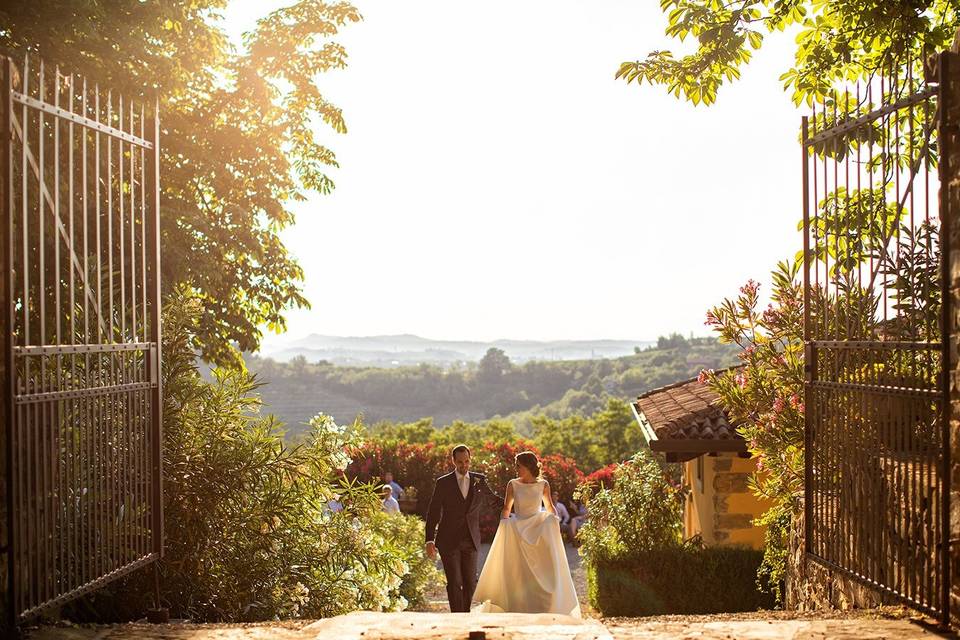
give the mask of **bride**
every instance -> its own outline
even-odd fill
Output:
[[[540,475],[540,462],[534,453],[526,451],[516,455],[517,478],[510,480],[507,486],[500,523],[477,584],[474,598],[482,603],[472,610],[480,612],[554,613],[581,617],[579,603],[567,560],[549,485]],[[510,514],[512,506],[517,513]]]

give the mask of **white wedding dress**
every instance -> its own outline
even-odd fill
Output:
[[[556,613],[581,618],[580,607],[568,564],[557,517],[543,509],[544,480],[528,484],[512,479],[515,514],[501,521],[477,583],[474,598],[481,603],[472,609],[476,612],[489,612]]]

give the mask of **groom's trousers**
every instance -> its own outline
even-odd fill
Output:
[[[477,581],[477,568],[478,552],[470,538],[466,536],[455,548],[440,552],[442,564],[446,578],[448,598],[451,612],[469,612]]]

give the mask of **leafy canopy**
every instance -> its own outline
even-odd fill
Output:
[[[204,358],[222,364],[240,364],[237,352],[257,349],[264,327],[279,332],[285,328],[284,310],[310,306],[302,294],[303,271],[280,240],[279,232],[295,222],[290,204],[304,199],[308,191],[330,192],[335,186],[327,171],[338,164],[334,152],[316,139],[315,128],[320,122],[339,134],[347,130],[341,110],[325,98],[316,80],[322,72],[346,67],[347,54],[333,39],[344,26],[362,19],[351,3],[302,0],[268,14],[245,37],[239,52],[230,44],[222,28],[221,13],[227,0],[172,0],[158,3],[135,0],[10,0],[0,5],[0,50],[16,59],[38,54],[67,73],[82,74],[105,90],[137,100],[160,99],[163,281],[165,295],[182,286],[190,287],[204,308],[194,341]]]
[[[835,83],[865,78],[895,60],[920,60],[951,45],[958,23],[958,0],[661,0],[661,7],[667,18],[666,34],[683,42],[689,37],[695,40],[694,51],[680,57],[669,51],[652,51],[645,59],[622,62],[616,76],[625,80],[664,85],[675,96],[685,98],[695,104],[715,102],[719,86],[740,78],[740,70],[762,46],[765,35],[775,31],[797,31],[794,65],[781,76],[785,89],[792,91],[792,99],[797,104],[823,100]]]

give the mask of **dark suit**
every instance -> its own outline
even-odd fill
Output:
[[[477,559],[480,542],[479,519],[482,502],[493,499],[502,504],[503,500],[490,489],[483,474],[469,472],[469,490],[465,499],[454,472],[438,477],[430,502],[426,524],[426,541],[433,541],[440,554],[447,581],[447,591],[451,612],[465,612],[469,611],[477,579]]]

